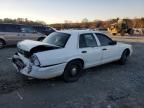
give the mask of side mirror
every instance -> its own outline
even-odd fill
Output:
[[[108,44],[110,45],[116,45],[117,43],[117,41],[113,41]]]

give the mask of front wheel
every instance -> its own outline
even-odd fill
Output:
[[[122,30],[120,33],[121,36],[124,36],[125,34],[124,30],[123,32]]]
[[[133,29],[129,29],[128,32],[129,35],[133,35],[134,34],[134,30]]]
[[[119,63],[122,65],[126,64],[127,58],[129,54],[127,53],[129,53],[128,50],[125,50],[122,54],[121,59],[120,57]]]
[[[3,40],[0,40],[0,49],[4,47],[5,43]]]
[[[80,77],[82,73],[83,67],[81,62],[77,61],[75,61],[68,63],[68,64],[65,69],[63,74],[63,78],[65,82],[73,82],[77,81]]]
[[[116,33],[112,33],[113,36],[116,36],[118,34]]]

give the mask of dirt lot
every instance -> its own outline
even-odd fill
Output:
[[[11,63],[10,59],[16,50],[15,46],[5,48],[0,50],[0,108],[38,108],[42,107],[51,108],[144,108],[144,92],[143,94],[144,88],[144,43],[144,38],[136,39],[131,39],[126,39],[119,37],[112,37],[116,40],[125,41],[133,45],[134,51],[133,55],[129,59],[126,65],[122,66],[115,63],[108,64],[86,70],[83,75],[78,82],[72,83],[64,83],[61,79],[57,78],[49,80],[28,80],[20,74],[16,72]]]

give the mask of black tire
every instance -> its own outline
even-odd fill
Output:
[[[134,30],[133,29],[129,29],[128,32],[129,35],[133,35],[134,34]]]
[[[124,36],[125,34],[124,30],[123,32],[122,30],[120,33],[121,36]]]
[[[0,49],[4,47],[5,45],[5,41],[1,39],[0,40]]]
[[[123,52],[121,57],[119,61],[120,64],[122,65],[126,64],[127,58],[129,55],[129,50],[124,50],[124,52]]]
[[[66,67],[62,76],[65,82],[74,82],[78,80],[79,80],[80,77],[82,73],[83,67],[81,62],[79,61],[73,61],[69,63],[68,63]]]
[[[116,33],[112,33],[113,36],[116,36],[118,34]]]

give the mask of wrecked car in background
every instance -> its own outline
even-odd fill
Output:
[[[84,69],[103,64],[114,61],[119,61],[120,64],[125,64],[127,60],[127,59],[132,53],[132,46],[130,45],[121,43],[114,41],[104,34],[95,31],[83,30],[67,30],[63,31],[55,32],[52,33],[41,42],[34,41],[30,40],[26,40],[18,43],[17,48],[17,53],[13,56],[12,60],[13,64],[17,70],[19,72],[25,75],[26,76],[41,79],[45,79],[52,78],[58,76],[62,76],[65,81],[70,82],[77,81],[80,77]]]

